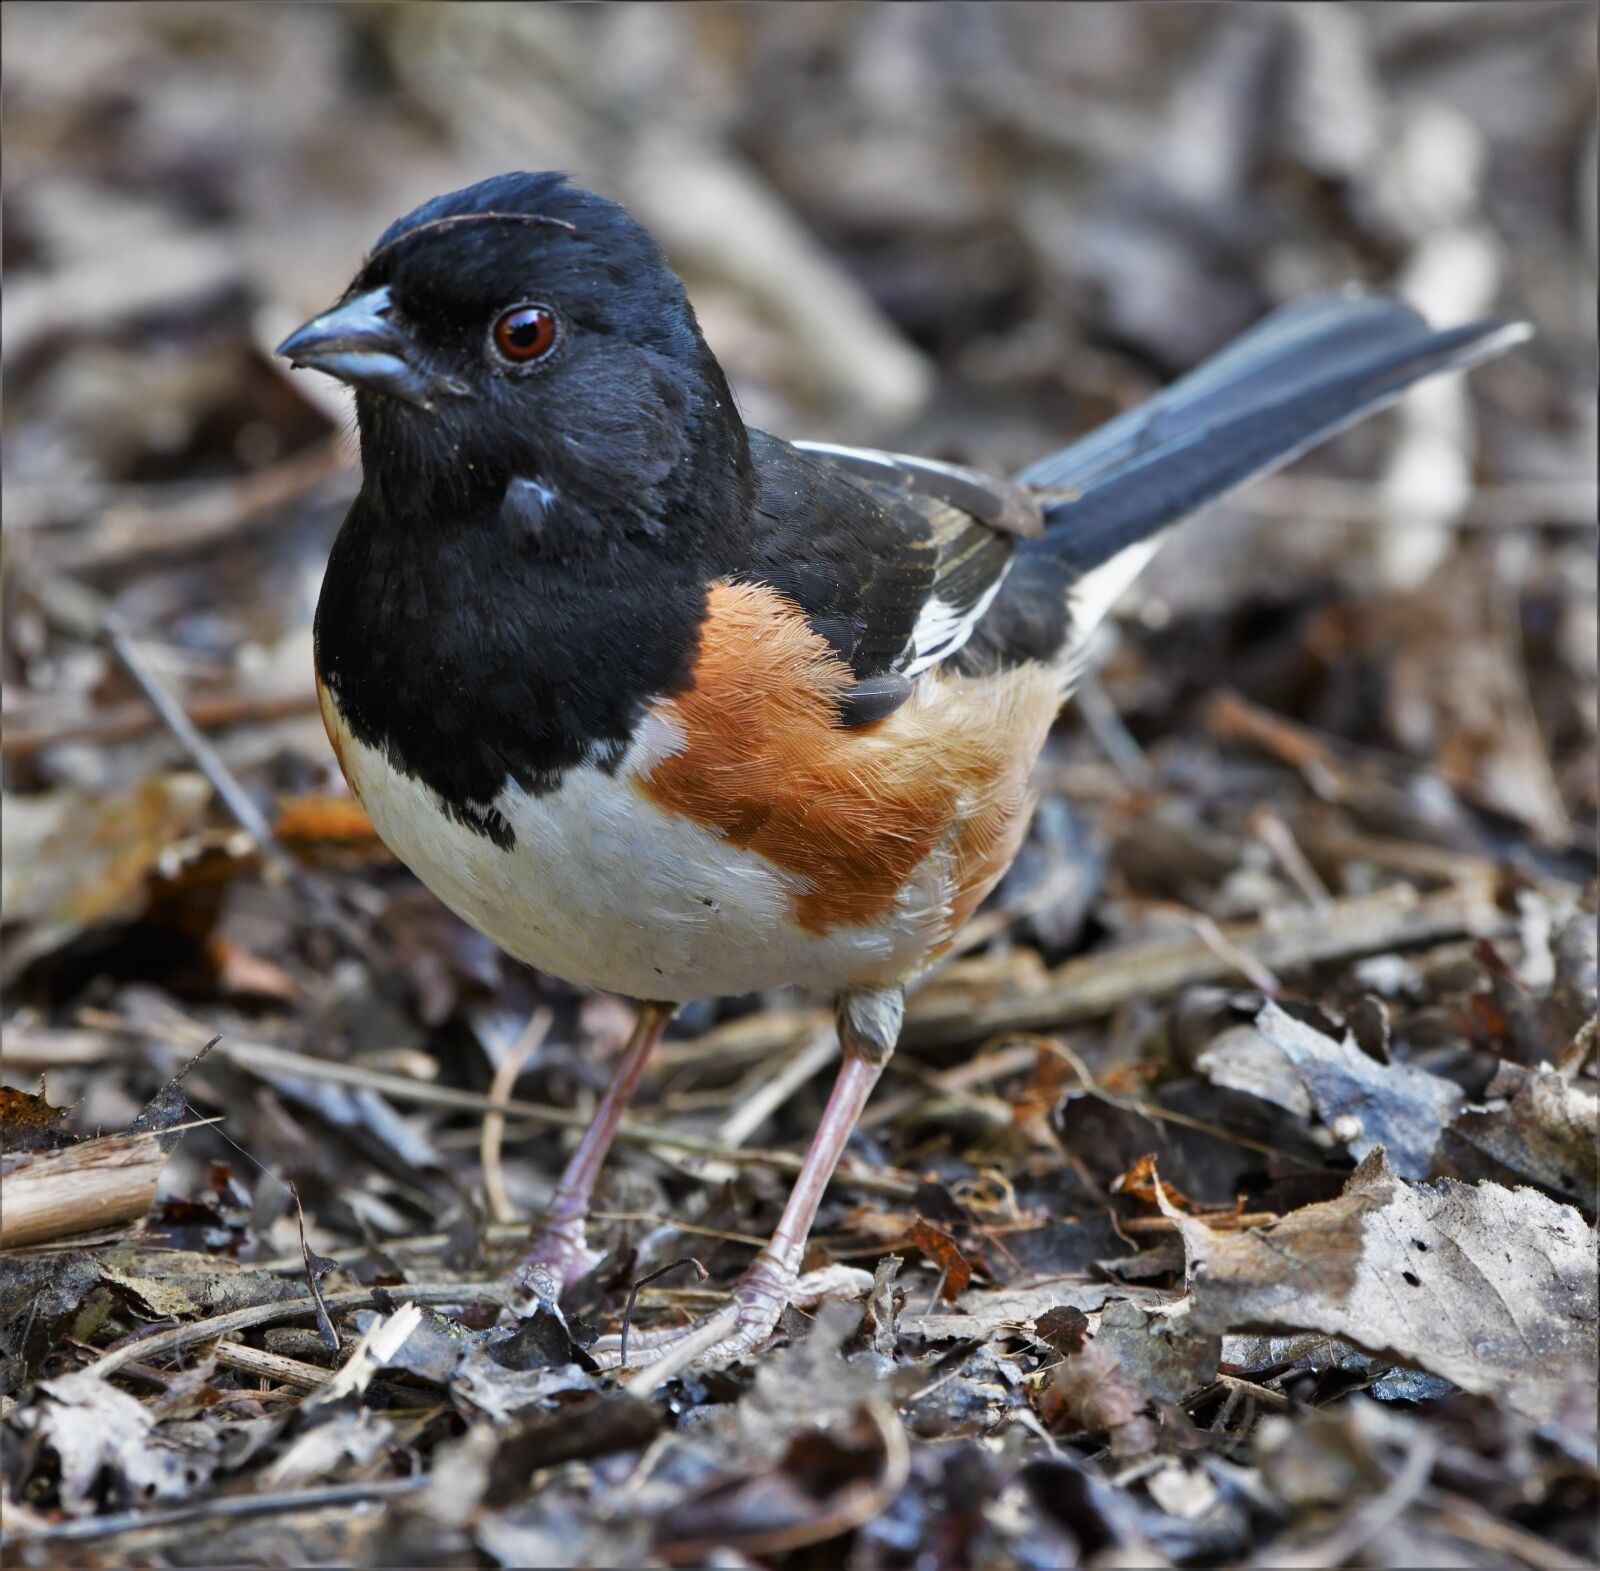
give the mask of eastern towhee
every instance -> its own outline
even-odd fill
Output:
[[[323,718],[346,779],[384,840],[446,904],[517,958],[571,982],[640,999],[640,1021],[525,1262],[568,1282],[594,1265],[583,1222],[600,1161],[675,1004],[791,983],[835,998],[843,1067],[776,1232],[737,1287],[714,1355],[747,1352],[769,1336],[785,1303],[813,1300],[859,1272],[797,1273],[809,1228],[853,1125],[897,1040],[904,985],[937,960],[1012,860],[1029,822],[1029,770],[1077,672],[1088,635],[1176,522],[1388,402],[1420,377],[1484,360],[1526,334],[1520,325],[1484,323],[1437,332],[1400,302],[1350,291],[1279,311],[1156,398],[1009,480],[890,453],[789,442],[746,426],[680,284],[654,240],[617,205],[548,173],[513,173],[435,199],[389,227],[338,304],[288,337],[277,352],[355,388],[364,482],[333,549],[317,613],[314,645]],[[676,1334],[632,1337],[630,1362],[658,1358]]]

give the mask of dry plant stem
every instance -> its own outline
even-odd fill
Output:
[[[182,1325],[111,1349],[85,1371],[105,1379],[130,1362],[140,1362],[277,1321],[315,1315],[318,1301],[309,1296],[248,1307]],[[478,1281],[406,1284],[394,1288],[392,1292],[418,1304],[499,1304],[505,1290],[503,1281]],[[322,1302],[329,1311],[372,1306],[377,1302],[370,1291],[363,1289],[323,1295]]]
[[[0,1249],[35,1245],[137,1220],[148,1214],[167,1154],[153,1135],[112,1134],[85,1140],[59,1150],[6,1159],[0,1179]]]
[[[42,532],[41,555],[54,571],[71,572],[117,565],[126,571],[134,564],[147,567],[164,558],[185,555],[269,520],[352,465],[344,438],[336,434],[269,467],[227,483],[210,486],[190,500],[165,507],[125,506],[108,510],[110,515],[91,536],[57,541],[51,532]]]
[[[0,739],[0,751],[6,758],[23,759],[65,742],[86,741],[106,747],[133,739],[159,726],[160,718],[148,703],[128,702],[78,720],[65,722],[48,729],[10,727]],[[319,705],[314,691],[284,694],[229,693],[191,700],[183,706],[186,716],[199,731],[221,729],[245,723],[265,723],[315,713]]]
[[[128,1533],[186,1526],[191,1523],[307,1511],[321,1511],[376,1499],[401,1497],[419,1492],[428,1481],[424,1474],[405,1478],[342,1484],[287,1492],[220,1496],[147,1512],[129,1512],[50,1524],[39,1528],[8,1521],[6,1539],[15,1544],[94,1540]]]
[[[633,1223],[654,1227],[669,1227],[680,1233],[708,1237],[758,1248],[766,1242],[764,1238],[729,1230],[708,1228],[654,1212],[594,1210],[589,1213],[595,1221]],[[450,1234],[437,1233],[383,1238],[380,1242],[383,1251],[396,1256],[438,1253],[450,1244]],[[526,1223],[490,1223],[484,1230],[484,1240],[491,1247],[514,1244],[520,1246],[527,1240]],[[255,1263],[255,1269],[276,1273],[296,1273],[304,1268],[299,1255],[275,1257]],[[342,1265],[362,1258],[370,1251],[368,1244],[328,1251],[327,1257]]]
[[[330,1385],[334,1377],[333,1372],[313,1364],[239,1343],[219,1341],[212,1347],[212,1355],[220,1366],[309,1392]]]
[[[1564,1571],[1575,1563],[1571,1555],[1552,1543],[1511,1523],[1495,1518],[1475,1502],[1428,1486],[1422,1490],[1419,1498],[1422,1504],[1436,1509],[1437,1515],[1425,1520],[1431,1526],[1449,1536],[1462,1538],[1499,1554],[1519,1559],[1541,1571]]]
[[[572,1267],[593,1264],[585,1239],[585,1223],[594,1186],[620,1126],[623,1113],[636,1092],[648,1060],[673,1013],[673,1005],[646,1002],[640,1006],[638,1019],[610,1082],[563,1173],[540,1233],[524,1257],[528,1263],[544,1264],[570,1276]]]
[[[485,1112],[480,1137],[480,1164],[485,1194],[491,1218],[494,1222],[506,1224],[517,1220],[506,1193],[501,1156],[505,1119],[503,1110],[495,1108]],[[509,1098],[512,1088],[531,1054],[542,1044],[553,1018],[549,1009],[542,1006],[534,1011],[519,1038],[495,1069],[489,1091],[490,1099],[497,1103]]]
[[[399,1102],[456,1108],[477,1113],[498,1109],[544,1128],[586,1129],[590,1121],[572,1111],[530,1101],[510,1098],[498,1103],[483,1094],[429,1084],[410,1077],[322,1059],[265,1044],[222,1041],[216,1049],[217,1055],[247,1070],[265,1074],[281,1074],[372,1089]],[[723,1160],[741,1166],[768,1166],[778,1171],[799,1172],[802,1160],[792,1153],[759,1149],[736,1149],[715,1141],[667,1130],[658,1130],[623,1120],[614,1128],[616,1141]],[[850,1171],[848,1181],[863,1191],[904,1198],[916,1192],[916,1183],[895,1174]]]
[[[1273,1545],[1268,1559],[1253,1559],[1250,1565],[1292,1568],[1296,1571],[1340,1567],[1359,1555],[1372,1540],[1396,1522],[1424,1489],[1437,1456],[1437,1443],[1427,1434],[1417,1437],[1398,1472],[1383,1490],[1349,1514],[1343,1523],[1319,1542],[1297,1549]]]
[[[404,984],[394,977],[388,963],[323,883],[300,866],[279,843],[270,823],[210,743],[200,733],[179,701],[145,660],[120,617],[99,596],[77,584],[69,587],[37,583],[42,602],[81,620],[90,619],[157,714],[239,824],[249,833],[266,859],[277,868],[315,914],[387,989],[404,991]]]
[[[937,979],[909,1002],[905,1031],[907,1041],[932,1044],[960,1043],[1006,1030],[1042,1030],[1108,1014],[1138,996],[1157,997],[1200,983],[1225,981],[1239,974],[1227,951],[1246,956],[1277,974],[1365,954],[1397,950],[1464,936],[1492,936],[1509,930],[1512,922],[1496,910],[1486,890],[1470,884],[1419,897],[1408,889],[1343,901],[1322,910],[1285,913],[1271,920],[1216,924],[1225,950],[1198,938],[1160,939],[1106,954],[1081,957],[1054,969],[1040,988],[976,1002],[949,979]]]
[[[967,986],[959,970],[935,971],[908,999],[902,1046],[943,1045],[974,1041],[1005,1031],[1042,1031],[1111,1014],[1136,998],[1159,998],[1193,985],[1233,980],[1240,973],[1231,955],[1247,956],[1281,978],[1320,965],[1372,953],[1419,947],[1469,936],[1496,936],[1515,925],[1494,907],[1492,862],[1394,841],[1395,853],[1426,853],[1426,866],[1372,857],[1382,864],[1432,877],[1451,877],[1452,887],[1421,895],[1406,887],[1332,902],[1321,909],[1276,913],[1270,921],[1246,920],[1214,924],[1225,952],[1197,937],[1175,936],[1133,943],[1119,950],[1075,958],[1050,971],[1039,985],[998,994],[988,985]],[[666,1068],[713,1057],[725,1067],[760,1060],[826,1023],[825,1010],[763,1013],[716,1029],[699,1040],[670,1043],[658,1062]]]

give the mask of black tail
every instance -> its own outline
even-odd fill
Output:
[[[1350,292],[1315,299],[1280,310],[1145,404],[1025,470],[1018,478],[1036,488],[1065,488],[1076,494],[1047,508],[1050,550],[1069,556],[1082,572],[1108,560],[1116,551],[1182,519],[1260,475],[1267,473],[1388,403],[1429,374],[1473,366],[1531,335],[1527,324],[1487,322],[1436,332],[1411,308],[1393,299]]]
[[[1279,310],[1148,402],[1023,471],[1017,478],[1034,488],[1070,493],[1046,504],[1047,536],[1024,543],[1006,585],[975,639],[993,657],[1045,656],[1059,649],[1062,637],[1081,638],[1142,566],[1160,532],[1396,399],[1409,386],[1434,373],[1470,367],[1531,336],[1527,324],[1488,322],[1435,332],[1415,310],[1393,299],[1351,291],[1318,298]],[[1062,596],[1074,600],[1071,629],[1062,624]]]

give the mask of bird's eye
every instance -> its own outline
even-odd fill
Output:
[[[517,364],[527,364],[543,358],[555,345],[558,329],[557,318],[551,310],[541,305],[522,305],[505,312],[496,321],[492,334],[494,345],[503,358]]]

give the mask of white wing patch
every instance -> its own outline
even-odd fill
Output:
[[[1167,535],[1165,530],[1157,535],[1133,543],[1077,579],[1068,590],[1074,626],[1073,637],[1078,640],[1086,639],[1107,615],[1153,556]]]
[[[904,676],[914,676],[946,659],[965,644],[973,629],[992,603],[1006,575],[1002,573],[983,592],[975,603],[964,610],[934,594],[924,603],[913,629],[910,643],[911,655],[903,669]]]

